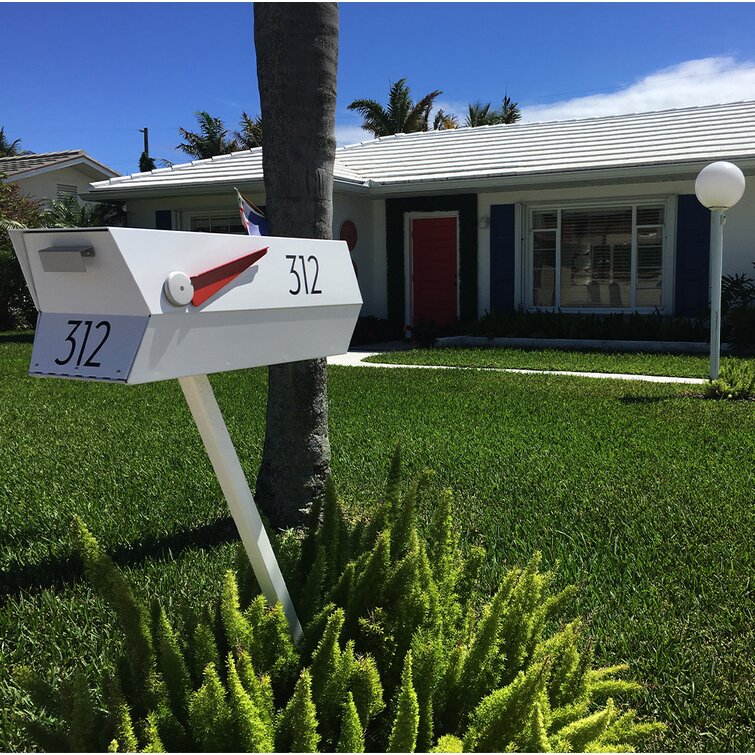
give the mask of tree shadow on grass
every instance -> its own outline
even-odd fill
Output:
[[[0,332],[0,344],[7,343],[32,343],[34,339],[35,331],[7,331],[5,332]]]
[[[118,566],[133,566],[148,559],[175,558],[185,551],[197,547],[215,547],[240,539],[232,517],[224,517],[206,525],[160,537],[145,537],[136,544],[118,546],[107,553]],[[52,588],[61,588],[83,577],[83,564],[77,555],[73,554],[10,569],[0,574],[0,601],[4,601],[24,591],[37,592]]]
[[[654,404],[670,400],[673,397],[661,396],[640,396],[626,395],[618,398],[618,401],[623,404],[629,405],[638,404]]]
[[[677,395],[659,396],[642,396],[628,395],[622,396],[617,399],[620,403],[627,405],[632,405],[653,404],[672,401],[677,401],[700,395],[692,392],[685,392]]]

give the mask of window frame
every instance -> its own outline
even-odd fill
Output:
[[[576,313],[633,313],[647,314],[657,311],[663,315],[673,311],[675,263],[676,196],[644,196],[601,200],[593,199],[529,203],[523,206],[522,217],[525,232],[521,234],[523,245],[522,304],[529,311]],[[617,208],[631,208],[632,220],[630,290],[630,305],[625,307],[561,307],[561,250],[562,212],[573,210],[603,210]],[[659,226],[637,225],[637,209],[651,206],[662,207],[664,212],[661,265],[661,306],[637,306],[638,247],[637,240],[638,228]],[[556,229],[551,229],[556,235],[555,266],[556,272],[554,305],[534,305],[534,240],[533,215],[537,212],[555,212],[557,216]]]
[[[227,234],[230,235],[245,235],[246,232],[240,218],[238,208],[234,209],[226,210],[216,208],[207,210],[199,210],[183,211],[181,214],[181,224],[184,230],[195,232],[192,226],[194,220],[201,218],[207,218],[211,220],[213,217],[220,218],[227,218],[234,217],[238,218],[239,226],[243,232],[239,234]]]

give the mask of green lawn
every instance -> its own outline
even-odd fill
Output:
[[[586,617],[600,662],[628,661],[648,689],[639,704],[641,714],[668,722],[670,732],[652,748],[680,751],[755,750],[755,485],[755,412],[751,403],[702,401],[686,387],[494,372],[330,369],[332,465],[341,495],[354,507],[369,505],[383,488],[385,469],[395,444],[400,441],[408,473],[434,468],[434,485],[456,490],[456,513],[465,542],[483,542],[490,552],[486,578],[492,584],[501,565],[524,562],[539,549],[546,564],[558,569],[560,583],[579,582],[578,612]],[[118,645],[108,611],[81,580],[76,563],[70,559],[69,519],[79,512],[145,597],[158,588],[168,602],[198,604],[217,589],[219,576],[234,558],[234,535],[226,508],[176,382],[130,387],[26,378],[30,344],[0,340],[0,507],[3,536],[0,549],[0,750],[32,748],[12,714],[28,705],[13,684],[9,669],[18,662],[32,663],[51,677],[82,663],[102,667]],[[250,370],[211,378],[249,477],[253,480],[263,437],[266,371]]]
[[[537,349],[487,348],[435,348],[393,352],[370,357],[365,361],[396,364],[439,365],[484,368],[507,368],[654,375],[707,378],[709,373],[709,357],[705,355],[682,355],[635,353],[613,353],[582,351],[567,351],[552,349]]]

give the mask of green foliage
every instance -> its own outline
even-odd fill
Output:
[[[11,142],[4,132],[4,127],[0,127],[0,157],[11,157],[32,154],[30,151],[21,149],[20,147],[21,139],[19,138]]]
[[[281,605],[269,607],[262,596],[245,589],[242,601],[235,572],[225,571],[217,600],[182,628],[157,601],[150,615],[81,521],[74,522],[75,539],[90,581],[114,609],[124,637],[123,657],[116,672],[102,679],[94,694],[82,673],[64,680],[56,690],[28,668],[16,676],[44,712],[49,725],[30,720],[29,729],[40,746],[53,745],[58,749],[262,751],[462,751],[478,751],[625,750],[658,731],[659,725],[638,723],[632,711],[621,713],[613,699],[638,693],[640,685],[619,678],[626,666],[592,669],[592,654],[579,620],[560,625],[557,616],[573,599],[574,588],[553,591],[553,575],[542,571],[539,553],[525,567],[504,569],[495,595],[486,594],[477,578],[485,554],[481,549],[462,551],[453,517],[453,496],[447,491],[440,495],[422,531],[418,511],[426,511],[427,474],[404,489],[400,481],[400,453],[394,454],[385,499],[366,522],[348,522],[331,482],[305,537],[294,540],[301,544],[299,564],[291,558],[292,590],[300,596],[316,572],[320,589],[299,647],[292,644]],[[104,698],[102,711],[92,702]]]
[[[242,112],[240,124],[242,130],[233,132],[239,149],[250,149],[262,146],[263,140],[263,125],[261,116],[254,118],[249,116],[246,112]]]
[[[156,169],[156,164],[154,158],[150,157],[147,153],[143,151],[140,155],[138,166],[139,168],[139,172],[150,172]]]
[[[704,395],[708,398],[734,400],[746,400],[755,398],[755,361],[722,359],[720,365],[719,376],[717,380],[706,383],[704,387]]]
[[[278,721],[275,742],[277,752],[317,752],[320,738],[317,728],[317,715],[312,696],[312,685],[310,672],[304,668],[296,685],[293,695],[283,711]]]
[[[227,659],[228,668],[228,688],[234,738],[238,745],[238,752],[272,752],[274,748],[273,741],[274,736],[271,719],[268,711],[259,707],[256,699],[245,689],[240,679],[231,653]]]
[[[733,352],[740,354],[751,354],[755,348],[755,307],[751,301],[750,306],[743,306],[732,308],[725,317],[722,324],[722,337],[730,343]]]
[[[158,728],[158,716],[152,711],[147,717],[144,729],[143,739],[145,743],[142,752],[154,753],[165,752],[166,748],[161,739]]]
[[[208,664],[213,664],[214,668],[218,668],[220,663],[220,658],[214,633],[205,621],[199,621],[194,628],[193,640],[191,644],[192,668],[194,681],[199,683]]]
[[[189,706],[190,727],[196,742],[203,751],[210,752],[224,751],[232,719],[232,711],[227,699],[226,691],[214,665],[209,663],[204,672],[204,681],[200,688],[192,694]]]
[[[395,134],[429,130],[429,114],[435,100],[442,93],[439,89],[432,91],[416,102],[412,100],[410,90],[404,77],[391,84],[388,103],[385,107],[373,99],[356,99],[346,107],[361,114],[363,118],[362,128],[371,132],[376,138]]]
[[[463,743],[461,739],[452,735],[445,735],[440,737],[435,747],[429,749],[429,752],[434,753],[463,753]]]
[[[509,124],[517,122],[521,119],[521,112],[516,102],[512,102],[508,96],[505,96],[500,109],[493,108],[489,102],[484,104],[478,101],[469,104],[464,126],[468,127],[474,127],[503,124]]]
[[[724,316],[733,310],[751,307],[755,302],[755,280],[750,276],[746,274],[735,274],[733,275],[723,275],[721,281],[721,311]]]
[[[343,706],[343,711],[341,725],[341,729],[336,752],[347,753],[363,753],[365,750],[364,733],[359,715],[353,698],[353,694],[349,691],[346,701]]]
[[[186,721],[188,710],[187,694],[191,688],[191,682],[185,659],[174,630],[170,625],[163,607],[159,606],[157,612],[156,630],[159,664],[172,708],[179,720]]]
[[[387,748],[387,752],[402,752],[411,753],[415,751],[419,722],[419,707],[416,693],[413,685],[411,652],[408,652],[405,658],[395,715]]]
[[[235,139],[228,137],[228,131],[220,118],[215,118],[205,111],[199,111],[195,113],[199,130],[198,132],[192,132],[179,127],[179,134],[185,140],[176,147],[195,159],[207,159],[217,155],[228,154],[238,150],[239,146]]]
[[[0,182],[0,330],[6,330],[11,328],[26,329],[34,327],[36,320],[36,310],[27,288],[22,271],[12,248],[8,231],[15,228],[37,227],[43,224],[44,209],[41,203],[23,194],[17,184]]]
[[[73,532],[79,554],[83,562],[86,575],[101,597],[107,601],[114,610],[124,635],[125,663],[121,664],[125,670],[122,684],[139,699],[144,695],[144,702],[147,707],[152,703],[156,692],[153,673],[156,659],[148,612],[136,598],[130,586],[111,560],[101,549],[97,541],[78,517],[73,518]]]
[[[251,644],[252,636],[252,628],[240,608],[237,582],[234,573],[229,570],[226,572],[221,593],[220,606],[220,612],[228,644],[232,647],[248,649]]]

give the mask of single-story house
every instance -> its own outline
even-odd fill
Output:
[[[87,192],[92,182],[106,180],[119,176],[117,172],[93,159],[82,149],[56,152],[31,154],[0,158],[0,181],[17,184],[25,195],[49,204],[53,200],[62,199],[68,196],[78,196]]]
[[[526,123],[395,135],[337,149],[334,173],[334,238],[349,238],[365,303],[362,314],[386,317],[398,324],[429,320],[475,319],[492,310],[530,309],[593,312],[658,312],[694,316],[708,307],[710,213],[694,197],[694,178],[706,164],[720,159],[735,162],[750,179],[743,199],[729,212],[725,235],[724,274],[752,272],[755,249],[755,101],[558,122]],[[260,205],[265,205],[260,148],[95,183],[86,198],[127,202],[129,226],[241,233],[234,185]]]

